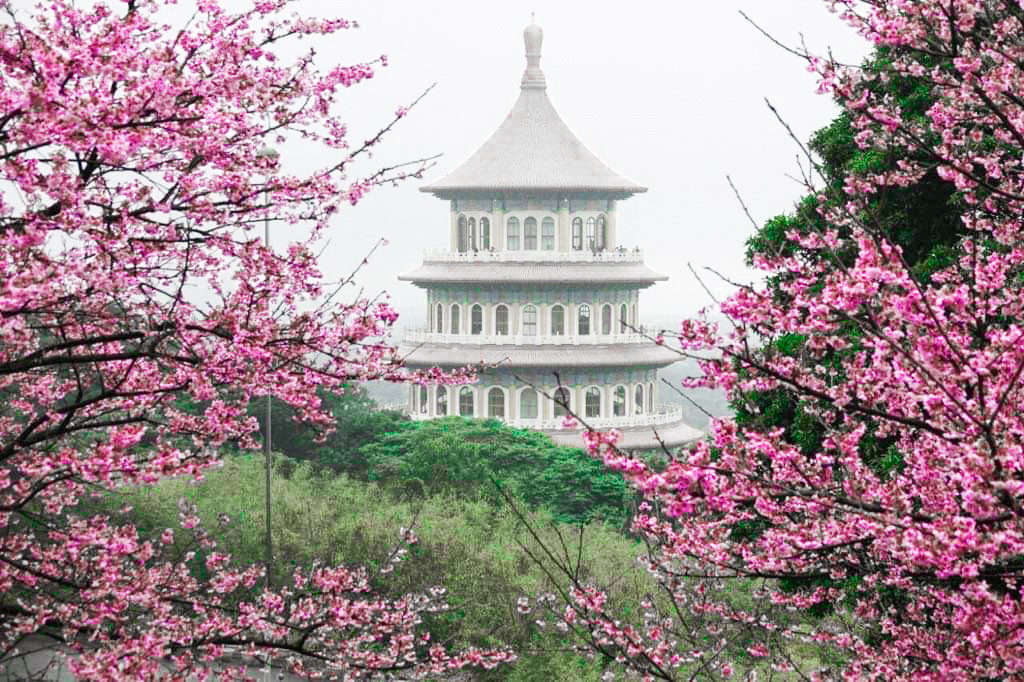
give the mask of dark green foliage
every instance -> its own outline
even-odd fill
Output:
[[[367,460],[370,478],[400,489],[404,495],[429,495],[448,493],[470,498],[482,496],[496,503],[501,500],[495,482],[514,497],[524,500],[531,508],[547,508],[558,521],[574,523],[600,519],[619,525],[626,522],[629,493],[621,477],[605,470],[602,464],[589,457],[580,449],[556,445],[545,435],[531,431],[506,427],[497,420],[474,420],[456,417],[439,420],[401,423],[398,430],[364,446],[359,453]]]
[[[746,256],[749,264],[761,257],[787,256],[831,270],[851,266],[857,257],[856,244],[848,240],[835,252],[805,249],[785,237],[788,232],[808,234],[837,228],[824,220],[818,211],[846,204],[844,186],[849,177],[875,174],[896,168],[899,160],[913,159],[916,152],[900,148],[862,150],[855,144],[855,132],[851,117],[844,113],[813,135],[809,147],[816,157],[824,184],[819,193],[802,198],[792,214],[772,217],[748,240]],[[932,274],[956,262],[959,241],[965,232],[960,219],[960,196],[952,184],[940,179],[933,170],[909,188],[890,187],[879,190],[857,219],[872,234],[898,245],[912,275],[921,286],[930,286]],[[739,426],[761,431],[784,428],[785,438],[809,458],[820,450],[826,430],[819,414],[827,414],[832,408],[828,403],[812,403],[786,388],[749,392],[733,402]],[[933,101],[928,83],[888,73],[892,54],[879,49],[865,65],[865,70],[888,77],[875,79],[870,87],[896,100],[907,118],[923,120]],[[852,608],[864,587],[856,575],[840,580],[823,577],[790,578],[779,583],[783,590],[809,592],[825,586],[843,589],[847,597],[839,603],[818,604],[807,613],[816,619],[828,616],[837,607]],[[883,478],[901,470],[904,462],[893,440],[872,436],[870,424],[868,434],[862,439],[860,453],[866,465]],[[851,346],[840,354],[833,352],[809,361],[831,371],[830,381],[842,381],[841,356],[861,351],[862,329],[851,319],[843,331]],[[795,334],[765,340],[761,352],[801,359],[805,339]],[[731,537],[738,542],[756,542],[768,525],[757,519],[732,530]],[[781,286],[789,275],[782,273],[770,277],[768,283],[778,301],[786,300]],[[885,595],[890,603],[897,604],[902,594]],[[839,227],[839,238],[850,237],[845,228]]]
[[[360,385],[350,384],[342,394],[321,394],[321,400],[334,417],[335,429],[321,442],[317,442],[319,431],[310,425],[295,421],[295,411],[280,400],[272,399],[271,421],[273,449],[292,458],[305,461],[362,478],[367,474],[366,461],[359,454],[359,448],[396,428],[407,419],[398,412],[378,410],[375,402]],[[250,411],[259,421],[261,437],[265,427],[265,400],[259,399],[250,404]]]

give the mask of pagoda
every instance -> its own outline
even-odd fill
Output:
[[[460,386],[410,386],[409,411],[416,420],[452,415],[499,418],[510,425],[546,431],[558,442],[579,445],[579,434],[563,428],[564,404],[595,428],[622,430],[622,447],[639,449],[686,443],[699,437],[701,432],[683,423],[680,407],[658,405],[657,371],[680,358],[655,342],[639,325],[639,292],[666,277],[646,268],[640,250],[621,247],[616,203],[647,190],[615,173],[592,154],[564,124],[549,101],[540,61],[543,32],[533,23],[524,30],[527,66],[522,78],[520,95],[505,121],[471,158],[442,179],[420,188],[450,203],[448,249],[427,253],[421,266],[399,277],[427,291],[427,328],[408,331],[399,350],[411,368],[485,366],[476,384]]]

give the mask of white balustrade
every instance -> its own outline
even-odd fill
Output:
[[[588,262],[624,262],[637,263],[643,261],[643,254],[640,250],[613,249],[601,251],[571,251],[567,252],[535,250],[454,252],[450,251],[425,251],[424,262],[441,262],[446,263],[461,262],[541,262],[577,263]]]
[[[682,420],[683,414],[682,407],[675,405],[659,405],[652,411],[637,415],[587,418],[583,418],[590,427],[597,429],[654,427],[667,425],[676,423]],[[504,423],[511,427],[547,431],[564,430],[562,417],[551,419],[501,419]],[[413,414],[411,419],[420,420],[436,418],[421,414]],[[578,425],[575,430],[583,429],[582,425]]]
[[[406,330],[403,341],[406,343],[423,343],[456,344],[530,346],[542,345],[547,346],[600,345],[617,344],[653,344],[652,337],[658,336],[658,329],[642,327],[639,334],[635,332],[603,335],[596,334],[586,335],[505,335],[483,334],[453,334],[433,332],[422,328]]]

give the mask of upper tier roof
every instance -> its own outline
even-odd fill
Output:
[[[545,80],[539,66],[542,32],[539,26],[531,25],[524,30],[528,66],[523,77],[520,96],[505,121],[472,157],[445,177],[421,187],[421,191],[432,193],[442,198],[455,198],[458,194],[488,192],[555,192],[559,193],[596,192],[622,198],[647,190],[615,173],[584,146],[559,117],[547,96]]]

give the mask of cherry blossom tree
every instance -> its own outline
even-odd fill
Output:
[[[660,576],[669,596],[680,581],[761,581],[770,605],[827,616],[795,625],[736,606],[727,598],[699,607],[732,622],[757,623],[768,635],[746,651],[766,669],[790,669],[802,662],[789,656],[808,642],[834,650],[833,672],[851,679],[1006,679],[1024,676],[1024,446],[1024,329],[1021,325],[1024,302],[1024,7],[1012,0],[830,0],[828,4],[888,58],[886,70],[856,68],[804,53],[810,70],[820,75],[820,91],[837,97],[851,118],[858,147],[895,161],[850,173],[836,195],[812,184],[821,217],[793,227],[785,236],[797,248],[756,255],[755,263],[770,280],[761,286],[741,286],[719,307],[732,324],[725,330],[705,318],[686,321],[663,342],[699,359],[705,375],[686,384],[723,389],[737,402],[756,392],[784,389],[818,425],[821,441],[804,448],[759,421],[714,420],[708,440],[674,456],[662,471],[617,450],[615,434],[588,433],[587,448],[644,493],[649,504],[633,525],[652,544],[647,566]],[[947,262],[920,277],[880,220],[887,195],[913,187],[930,173],[950,184],[963,230]],[[650,677],[673,679],[684,669],[660,644],[679,620],[653,631],[601,614],[599,593],[576,589],[565,612],[614,645],[622,663]],[[922,116],[904,112],[895,97],[872,84],[893,74],[919,80],[933,101]],[[819,659],[801,672],[824,677]],[[710,646],[692,655],[706,661],[714,652]]]
[[[348,89],[371,77],[386,60],[318,70],[312,50],[286,61],[278,47],[299,38],[336,35],[354,26],[349,21],[312,19],[289,11],[292,0],[260,0],[241,12],[228,12],[215,0],[198,0],[191,19],[174,29],[173,0],[129,0],[122,2],[54,0],[22,15],[4,0],[0,37],[0,596],[0,654],[11,655],[23,637],[44,632],[75,652],[68,663],[78,677],[99,680],[141,679],[159,675],[234,678],[244,672],[224,667],[254,659],[304,673],[358,679],[398,669],[432,674],[471,664],[492,667],[513,657],[504,651],[450,653],[424,630],[424,615],[444,608],[443,590],[389,601],[374,595],[366,569],[322,566],[296,571],[289,585],[264,590],[262,566],[238,566],[217,550],[186,503],[181,510],[181,528],[146,538],[136,528],[78,514],[76,504],[93,490],[120,485],[147,485],[169,476],[202,476],[225,443],[254,448],[255,420],[246,415],[249,400],[273,393],[311,424],[330,425],[316,394],[362,379],[460,381],[458,376],[410,376],[384,339],[397,314],[383,301],[336,302],[338,290],[319,273],[313,248],[336,212],[378,184],[419,172],[422,163],[354,175],[353,167],[407,111],[407,106],[363,145],[351,145],[336,111]],[[296,140],[331,151],[334,164],[291,174],[264,147]],[[273,220],[292,240],[285,253],[274,253],[259,240],[263,219]],[[193,554],[171,556],[175,533],[193,539]],[[390,566],[416,537],[409,530],[400,540]],[[193,569],[202,558],[204,581]]]

